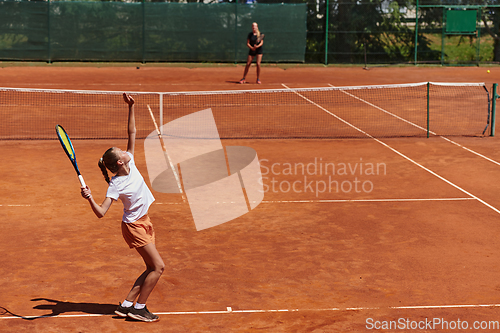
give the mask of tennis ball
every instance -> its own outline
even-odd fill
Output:
[[[487,70],[487,73],[490,73],[490,70]]]

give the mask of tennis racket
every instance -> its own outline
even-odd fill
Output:
[[[256,45],[257,44],[258,44],[264,39],[265,35],[266,34],[260,34],[260,35],[257,39]]]
[[[71,162],[77,174],[82,188],[86,187],[83,177],[80,172],[77,164],[76,155],[72,144],[70,139],[68,135],[64,129],[61,125],[56,125],[56,132],[63,149],[67,155]]]

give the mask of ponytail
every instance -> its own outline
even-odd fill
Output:
[[[259,39],[261,34],[260,30],[259,30],[257,22],[253,22],[253,25],[254,23],[257,27],[256,32],[257,32],[256,37],[257,35],[257,39]]]
[[[113,147],[107,150],[100,159],[98,163],[99,168],[100,168],[105,180],[108,184],[110,183],[110,179],[107,170],[109,170],[113,173],[119,172],[118,171],[118,167],[117,162],[119,158],[115,152]]]
[[[110,179],[108,174],[106,166],[105,166],[103,158],[100,158],[99,162],[98,163],[99,168],[100,168],[105,180],[108,184],[110,183]]]

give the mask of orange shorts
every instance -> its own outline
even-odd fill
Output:
[[[142,247],[151,243],[155,244],[155,234],[153,226],[150,219],[148,215],[146,214],[138,220],[132,223],[128,223],[122,222],[121,229],[122,227],[122,234],[126,242],[130,248],[137,248]]]

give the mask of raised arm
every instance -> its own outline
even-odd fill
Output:
[[[133,98],[125,93],[123,93],[123,97],[125,102],[127,103],[129,107],[128,126],[128,138],[127,151],[131,153],[132,154],[134,154],[135,146],[136,133],[135,118],[134,104],[135,102]]]
[[[83,198],[87,199],[93,211],[98,218],[103,218],[106,213],[110,207],[113,201],[110,197],[106,197],[101,205],[95,202],[95,201],[88,186],[84,188],[81,189],[81,193]]]

